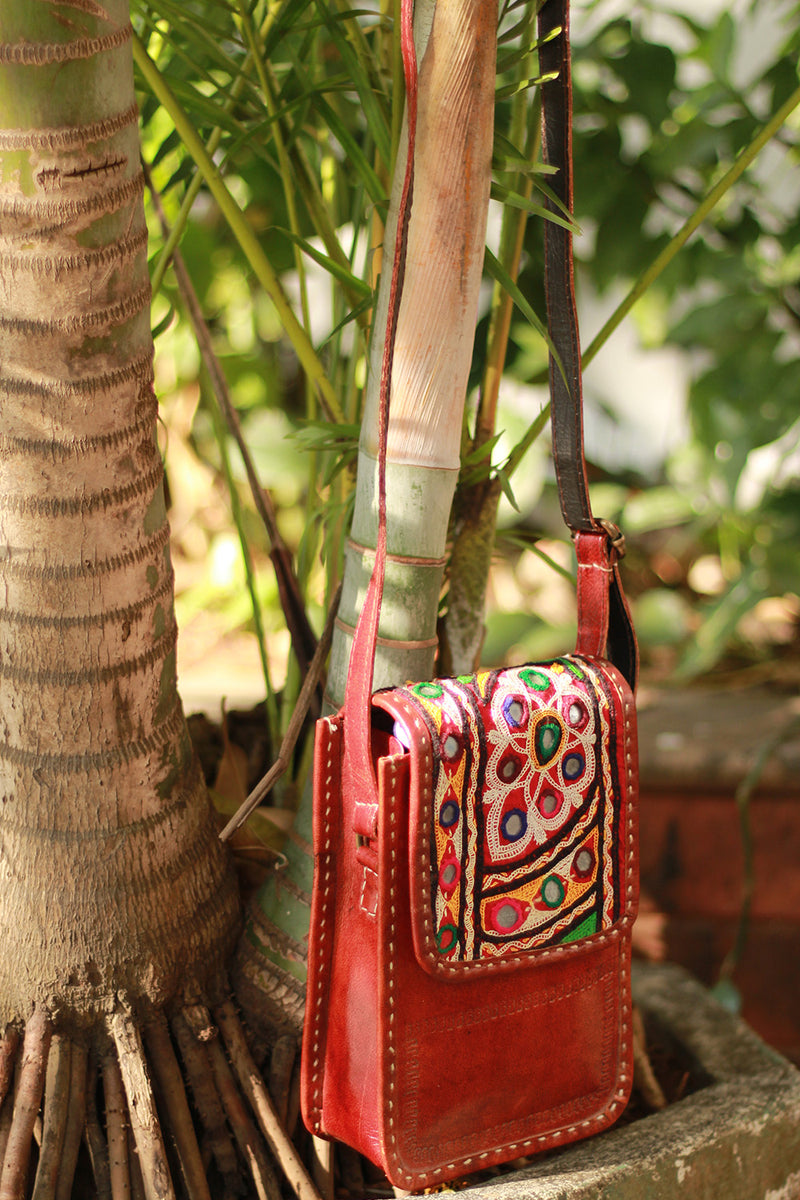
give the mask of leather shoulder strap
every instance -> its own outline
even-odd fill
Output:
[[[549,364],[553,455],[563,519],[574,536],[578,566],[578,652],[611,659],[635,689],[638,675],[638,648],[617,565],[624,552],[624,539],[616,527],[592,514],[584,455],[581,356],[576,307],[571,230],[554,221],[546,219],[544,233],[545,257],[545,284],[549,334],[553,350]],[[542,76],[543,154],[546,162],[556,170],[549,184],[558,204],[548,198],[545,206],[552,212],[573,213],[572,134],[572,95],[568,0],[546,0],[538,15],[540,72]]]
[[[544,232],[546,301],[550,339],[557,356],[550,355],[551,420],[554,460],[564,521],[572,532],[598,529],[591,511],[583,450],[581,359],[576,308],[571,231],[555,221],[546,220]],[[549,181],[551,190],[560,203],[561,209],[548,197],[545,202],[545,208],[560,215],[573,212],[571,63],[567,0],[547,0],[538,15],[540,73],[547,80],[542,84],[543,157],[556,171]]]

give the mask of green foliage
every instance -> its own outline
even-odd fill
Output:
[[[399,135],[400,79],[390,0],[355,6],[337,0],[133,0],[134,24],[146,52],[186,121],[167,116],[142,79],[143,145],[212,332],[248,442],[276,499],[309,606],[324,605],[338,573],[352,492],[352,470],[365,378],[366,342],[389,180]],[[631,544],[629,574],[651,663],[687,673],[710,670],[729,652],[761,653],[743,642],[743,619],[766,598],[798,593],[792,547],[800,533],[795,379],[800,315],[800,190],[796,184],[798,122],[794,116],[718,202],[693,237],[658,273],[632,318],[648,349],[679,348],[689,377],[684,435],[654,475],[644,479],[635,458],[621,466],[596,463],[606,486],[604,515],[621,519]],[[737,158],[796,91],[800,8],[794,0],[743,0],[717,14],[652,0],[620,16],[609,0],[595,0],[575,10],[575,220],[587,236],[578,240],[579,286],[603,297],[623,295],[656,262]],[[492,318],[505,295],[516,305],[496,418],[474,445],[474,415],[465,442],[464,486],[498,472],[521,512],[505,507],[501,525],[527,545],[540,539],[546,556],[557,524],[551,488],[531,466],[530,446],[547,420],[542,393],[529,390],[547,359],[542,308],[541,218],[548,173],[539,160],[535,5],[501,4],[493,196],[503,215],[503,232],[491,234],[486,274],[495,283],[493,307],[482,317],[471,376],[477,388],[498,345]],[[161,297],[156,312],[162,370],[174,391],[198,386],[200,399],[188,434],[192,451],[222,478],[209,386],[187,344],[181,300],[162,258],[164,244],[154,222],[152,266]],[[521,641],[538,645],[546,618],[532,624],[526,641],[511,601],[490,627],[489,647],[498,658]],[[253,543],[253,596],[270,568],[234,453],[230,472]],[[213,199],[187,129],[205,145],[219,177]],[[698,559],[716,563],[715,587],[703,592],[692,570]],[[500,545],[512,563],[522,556],[519,540]],[[520,229],[526,239],[518,270],[512,247]],[[283,294],[298,328],[289,330],[280,305]]]

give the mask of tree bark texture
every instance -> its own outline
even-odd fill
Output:
[[[34,1003],[69,1023],[86,1023],[121,1000],[127,1008],[160,1006],[190,990],[222,963],[238,920],[235,881],[220,845],[208,796],[190,746],[176,684],[176,630],[161,456],[157,445],[145,226],[127,0],[2,0],[0,7],[0,952],[0,1023],[28,1016]]]

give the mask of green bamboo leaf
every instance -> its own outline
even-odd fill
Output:
[[[530,534],[522,533],[512,530],[504,530],[498,540],[524,550],[529,550],[549,566],[556,573],[560,575],[573,585],[575,581],[575,574],[569,570],[540,548],[535,538],[532,538]]]
[[[493,180],[491,188],[491,197],[501,202],[508,207],[517,208],[551,221],[563,227],[575,235],[580,235],[580,229],[574,222],[563,216]]]
[[[370,303],[373,297],[373,290],[370,285],[314,246],[306,239],[276,225],[274,230],[283,234],[338,281]]]
[[[133,41],[134,60],[148,85],[163,105],[181,135],[187,150],[205,179],[208,187],[228,223],[256,277],[273,302],[283,328],[312,384],[317,389],[320,400],[335,420],[341,420],[342,414],[338,399],[306,332],[297,319],[275,273],[253,231],[184,110],[177,102],[169,86],[135,35]]]
[[[156,341],[161,334],[170,326],[175,316],[175,307],[171,303],[166,314],[151,330],[153,340]]]
[[[367,127],[384,162],[389,165],[391,152],[391,135],[388,116],[385,105],[381,107],[376,94],[376,85],[364,65],[363,61],[342,29],[341,22],[343,18],[356,15],[354,10],[337,14],[338,20],[331,19],[330,9],[323,5],[322,0],[317,0],[318,7],[325,15],[325,24],[345,64],[350,81],[351,88],[355,88],[363,108]],[[352,23],[355,30],[359,29],[357,21]]]
[[[546,327],[539,318],[517,284],[513,280],[506,269],[499,261],[488,247],[486,247],[484,263],[487,272],[510,296],[519,310],[533,327],[545,340],[551,353],[556,354]]]
[[[516,512],[520,512],[519,506],[516,501],[507,472],[500,467],[497,467],[495,473],[498,479],[503,493]]]
[[[557,72],[551,72],[521,80],[500,87],[496,89],[495,94],[497,101],[501,100],[551,81],[558,77]]]
[[[375,293],[370,289],[368,295],[355,307],[348,312],[345,317],[334,326],[330,333],[323,341],[320,346],[321,349],[333,341],[336,336],[340,331],[354,320],[362,324],[360,319],[373,308],[375,301]]]
[[[347,158],[349,166],[360,179],[374,203],[386,204],[386,192],[373,168],[345,123],[319,92],[310,97],[313,105],[325,122],[333,135],[339,143]]]
[[[502,436],[502,433],[498,433],[474,448],[462,458],[462,467],[471,467],[480,463],[485,460],[490,460],[492,451]]]

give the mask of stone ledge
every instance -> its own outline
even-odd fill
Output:
[[[541,1159],[517,1172],[465,1189],[469,1200],[676,1200],[795,1200],[800,1194],[800,1072],[766,1045],[743,1023],[720,1007],[685,971],[673,966],[634,965],[634,994],[646,1020],[651,1020],[673,1036],[713,1082],[663,1111]]]

